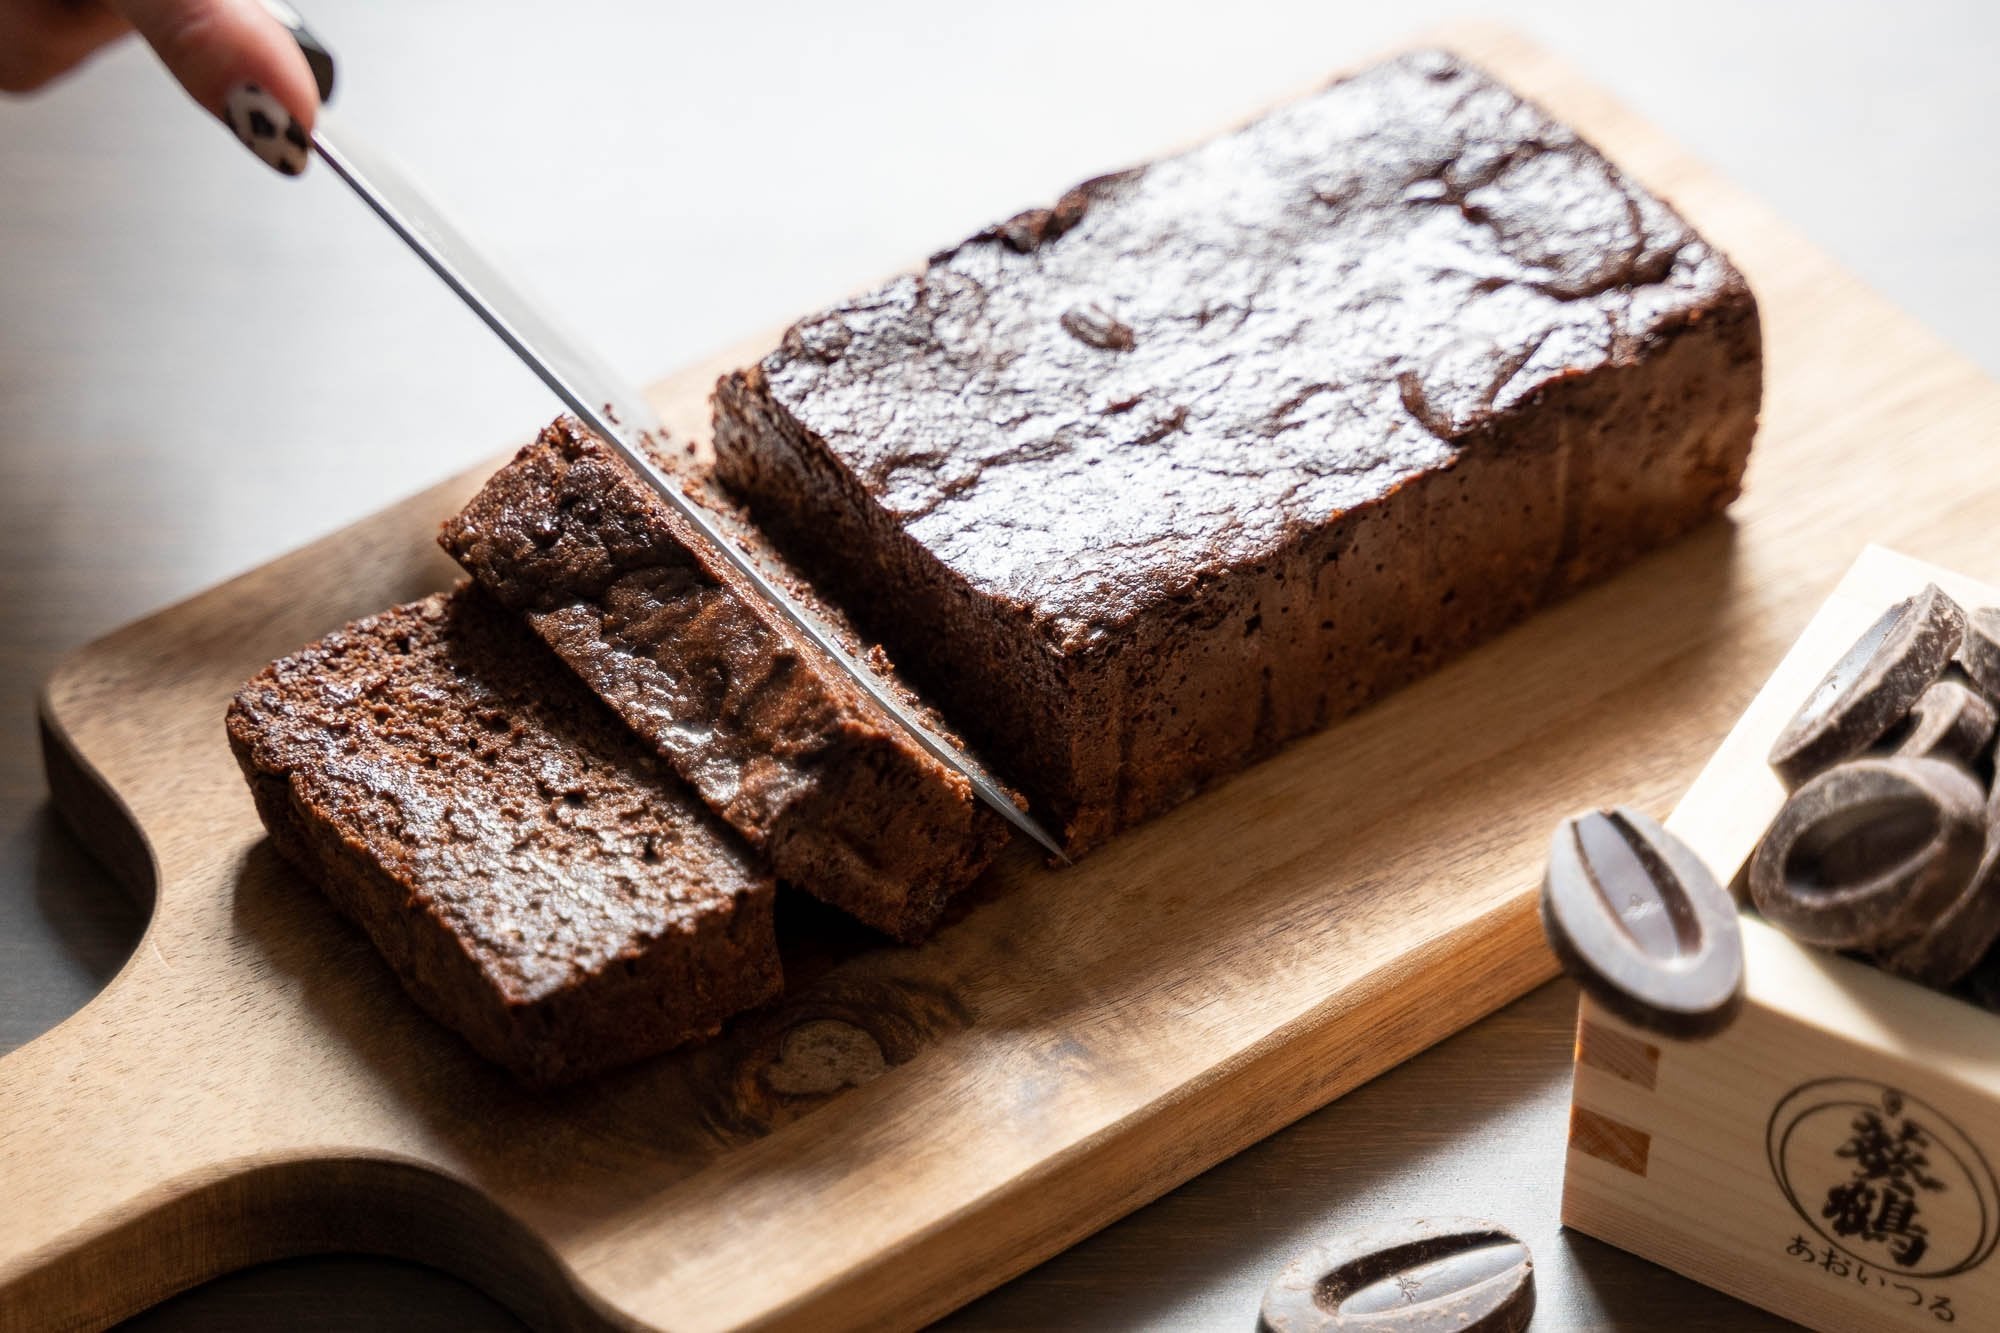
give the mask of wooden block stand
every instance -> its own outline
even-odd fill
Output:
[[[1677,1042],[1630,1028],[1587,999],[1581,1006],[1563,1214],[1565,1224],[1813,1328],[1846,1331],[2000,1327],[2000,1017],[1853,961],[1796,944],[1757,919],[1744,918],[1748,996],[1739,1022],[1707,1042]],[[1776,734],[1828,667],[1888,605],[1933,580],[1967,607],[2000,604],[2000,591],[1879,548],[1869,548],[1825,603],[1668,822],[1725,878],[1737,880],[1784,793],[1763,760]]]

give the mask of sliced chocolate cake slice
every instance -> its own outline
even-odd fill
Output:
[[[558,655],[789,882],[902,941],[916,941],[931,932],[950,897],[977,877],[1007,838],[1006,822],[982,805],[964,777],[926,752],[704,542],[694,529],[580,424],[566,417],[551,426],[494,477],[441,534],[442,544],[500,600],[518,610]],[[765,552],[770,572],[839,632],[846,622]],[[927,712],[876,653],[878,673],[914,711]],[[755,553],[757,535],[719,509],[718,514]],[[703,498],[700,476],[689,475],[689,493]]]
[[[533,1084],[556,1084],[715,1033],[726,1017],[775,997],[782,983],[773,925],[774,883],[686,786],[506,610],[470,586],[363,619],[273,664],[242,688],[227,712],[227,732],[275,847],[365,931],[415,1000],[479,1051]]]

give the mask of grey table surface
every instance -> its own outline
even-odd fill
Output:
[[[541,389],[321,171],[282,183],[194,113],[143,50],[123,48],[38,99],[0,105],[0,1051],[28,1041],[88,1001],[128,953],[144,921],[47,813],[33,734],[33,692],[56,658],[96,634],[350,521],[522,438],[553,410]],[[801,311],[1082,177],[1192,136],[1462,10],[1458,6],[1171,0],[959,6],[893,3],[668,6],[321,0],[309,17],[342,58],[343,109],[396,148],[635,378],[647,378]],[[1776,1321],[1556,1225],[1574,992],[1557,982],[970,1305],[949,1321],[965,1328],[1249,1328],[1260,1289],[1287,1255],[1346,1222],[1409,1213],[1487,1213],[1519,1229],[1537,1250],[1542,1328],[1757,1328]],[[2000,7],[1982,4],[1698,3],[1640,6],[1550,0],[1491,11],[1562,54],[1776,208],[1843,261],[1996,373],[2000,147]],[[219,1280],[140,1316],[132,1328],[509,1328],[508,1313],[450,1277],[383,1259],[299,1259]]]

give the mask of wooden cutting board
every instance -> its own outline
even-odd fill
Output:
[[[479,479],[465,476],[89,646],[53,675],[43,702],[51,790],[63,815],[157,907],[134,956],[96,1002],[0,1065],[0,1327],[99,1325],[225,1269],[331,1247],[401,1254],[464,1274],[543,1327],[908,1326],[960,1304],[1498,1006],[1549,974],[1532,898],[1547,832],[1559,815],[1598,801],[1670,807],[1863,543],[1879,540],[1989,580],[2000,579],[2000,388],[1572,71],[1508,34],[1458,29],[1445,40],[1581,129],[1736,258],[1763,300],[1771,378],[1747,495],[1724,522],[1058,874],[1015,852],[967,916],[922,949],[817,950],[784,1002],[710,1045],[549,1098],[524,1095],[413,1008],[368,947],[266,845],[222,735],[224,702],[263,662],[353,618],[446,584],[454,574],[430,536]],[[700,432],[713,376],[761,350],[761,341],[661,382],[655,396],[676,431]]]

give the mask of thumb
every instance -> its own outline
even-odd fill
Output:
[[[308,138],[320,101],[312,70],[291,33],[254,0],[112,0],[113,4],[152,47],[193,99],[224,121],[255,154],[276,169],[291,176],[303,171],[309,158]]]

